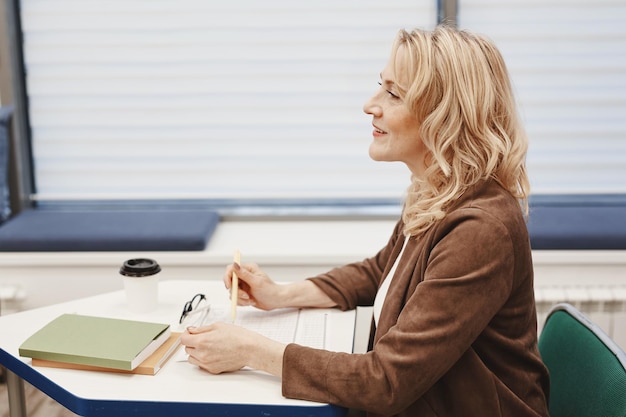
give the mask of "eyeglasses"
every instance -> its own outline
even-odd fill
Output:
[[[179,320],[179,324],[182,324],[186,317],[191,314],[194,310],[197,311],[199,310],[199,306],[202,301],[206,301],[206,295],[199,293],[192,297],[192,299],[186,302],[183,308],[183,310]]]

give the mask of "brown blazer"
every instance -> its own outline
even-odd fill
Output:
[[[286,397],[331,403],[368,412],[370,416],[461,416],[508,417],[547,416],[548,374],[537,349],[537,329],[531,251],[525,221],[517,201],[494,181],[488,181],[468,190],[448,214],[419,239],[411,238],[395,273],[373,337],[373,348],[365,354],[347,354],[314,349],[292,344],[286,347],[283,363],[282,391]],[[360,305],[371,306],[383,278],[391,268],[403,245],[402,222],[398,222],[388,244],[373,257],[335,269],[311,279],[343,309],[352,309]]]

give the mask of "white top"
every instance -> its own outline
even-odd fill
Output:
[[[403,246],[401,251],[397,257],[391,269],[388,274],[384,279],[382,284],[378,291],[374,302],[373,309],[373,313],[376,326],[378,326],[378,322],[383,305],[391,282],[395,273],[395,271],[404,251],[409,240],[409,236],[406,236]]]

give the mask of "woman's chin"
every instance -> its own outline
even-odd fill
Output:
[[[385,154],[379,150],[381,149],[377,149],[376,143],[372,143],[369,148],[368,152],[371,159],[375,161],[383,161],[385,160],[384,155]]]

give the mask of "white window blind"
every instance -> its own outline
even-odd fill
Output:
[[[338,1],[293,2],[288,0],[215,2],[200,0],[23,0],[21,6],[37,194],[39,200],[125,198],[398,198],[408,185],[408,171],[400,164],[371,162],[366,152],[371,139],[371,118],[362,112],[362,105],[374,90],[397,28],[434,27],[436,20],[436,0]],[[510,70],[530,140],[528,163],[534,193],[626,193],[626,2],[619,0],[459,0],[459,26],[488,35],[501,48]]]
[[[394,35],[399,28],[432,27],[436,24],[436,0],[320,0],[309,2],[282,0],[216,2],[203,0],[22,0],[21,9],[37,195],[38,200],[129,198],[398,198],[409,184],[409,173],[402,165],[374,163],[366,153],[371,139],[371,118],[362,112],[363,103],[378,87],[379,73],[385,65]]]
[[[495,41],[503,53],[513,79],[530,142],[528,164],[533,192],[537,194],[556,193],[626,193],[626,2],[619,0],[460,0],[459,26],[486,34]]]

